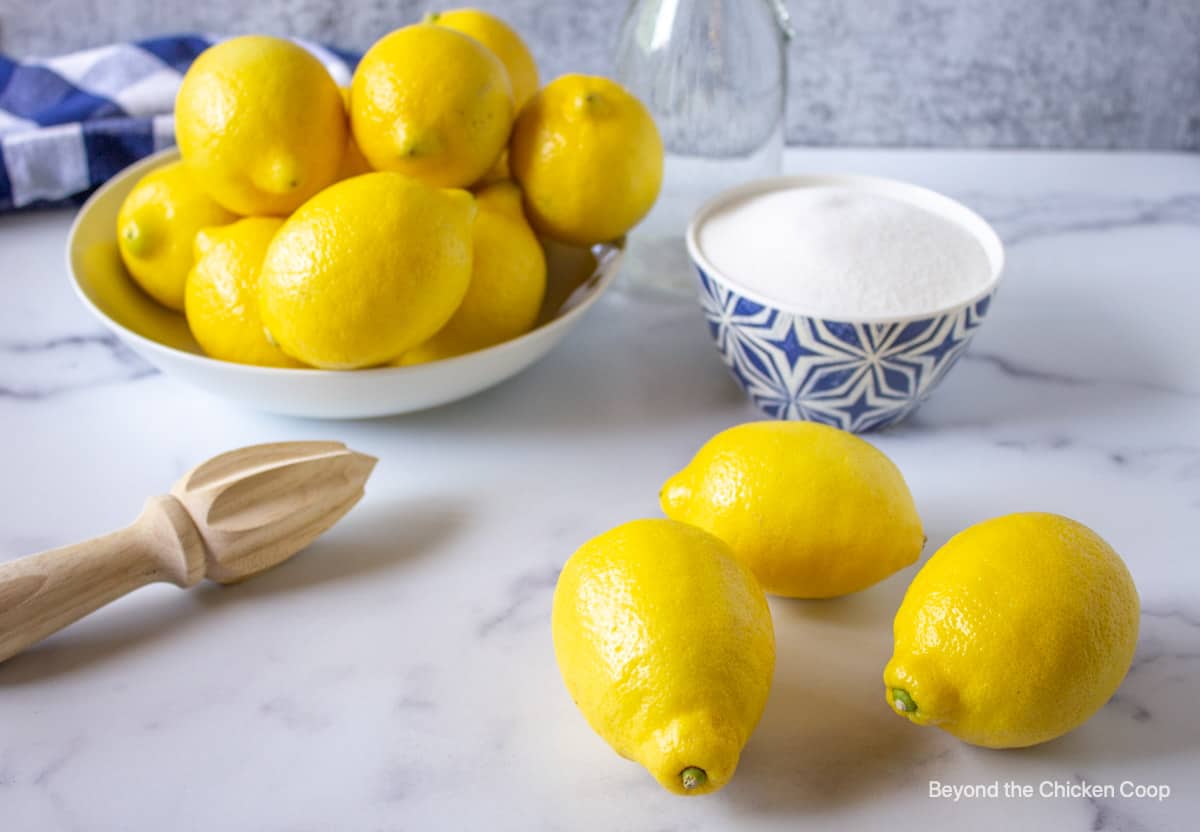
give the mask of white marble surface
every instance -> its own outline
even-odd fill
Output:
[[[880,674],[890,650],[890,620],[914,568],[854,597],[822,603],[774,601],[780,663],[768,708],[732,784],[717,795],[687,800],[666,795],[638,766],[619,759],[589,730],[565,693],[553,662],[548,613],[556,571],[578,544],[615,523],[657,513],[657,487],[712,432],[755,415],[720,365],[694,303],[625,293],[606,297],[568,342],[524,376],[471,400],[414,416],[362,423],[304,422],[245,412],[156,375],[102,332],[69,293],[61,264],[66,212],[0,218],[0,519],[0,560],[82,539],[123,524],[190,465],[228,447],[268,440],[329,436],[381,457],[366,498],[342,524],[293,562],[240,587],[144,590],[0,667],[0,829],[23,830],[778,829],[1193,830],[1200,807],[1200,549],[1200,266],[1200,157],[918,152],[810,152],[791,155],[793,169],[893,174],[961,196],[995,222],[1010,246],[1006,283],[970,354],[911,423],[873,438],[905,471],[928,527],[931,551],[965,525],[1007,511],[1036,508],[1069,514],[1097,528],[1125,556],[1143,596],[1144,612],[1138,659],[1115,700],[1083,728],[1061,740],[1025,751],[986,752],[900,720],[885,707]],[[930,779],[952,784],[1055,781],[1169,784],[1167,801],[1086,798],[941,801],[928,798]]]

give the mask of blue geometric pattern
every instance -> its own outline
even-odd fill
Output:
[[[864,324],[832,321],[791,314],[749,300],[721,286],[698,269],[702,307],[711,334],[729,370],[759,408],[772,418],[811,420],[859,433],[896,424],[916,409],[959,358],[987,314],[994,292],[959,310],[939,316],[898,323]]]

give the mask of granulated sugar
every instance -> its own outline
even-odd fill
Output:
[[[829,318],[902,317],[936,311],[981,294],[992,278],[992,268],[980,243],[964,228],[923,208],[893,198],[845,187],[816,186],[789,188],[749,197],[712,215],[698,230],[698,246],[717,270],[739,285],[802,314]]]

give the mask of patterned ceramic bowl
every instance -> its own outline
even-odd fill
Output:
[[[858,176],[791,176],[756,181],[721,194],[698,210],[687,231],[687,247],[698,273],[701,305],[711,334],[729,370],[759,408],[771,418],[812,420],[860,433],[893,425],[914,411],[958,360],[987,314],[1003,268],[1003,245],[992,228],[978,215],[953,200],[929,190],[893,180]],[[955,223],[978,240],[991,264],[992,277],[984,291],[965,302],[909,318],[832,320],[810,315],[743,287],[716,270],[698,247],[698,230],[709,217],[732,202],[777,189],[835,185],[887,196],[924,208]]]

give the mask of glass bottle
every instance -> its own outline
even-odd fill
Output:
[[[683,238],[691,214],[707,199],[722,190],[753,179],[780,174],[785,125],[786,47],[792,33],[783,0],[632,0],[622,25],[616,61],[618,80],[648,107],[662,136],[666,153],[662,193],[650,214],[630,235],[625,279],[630,289],[647,288],[681,293],[694,291]]]

